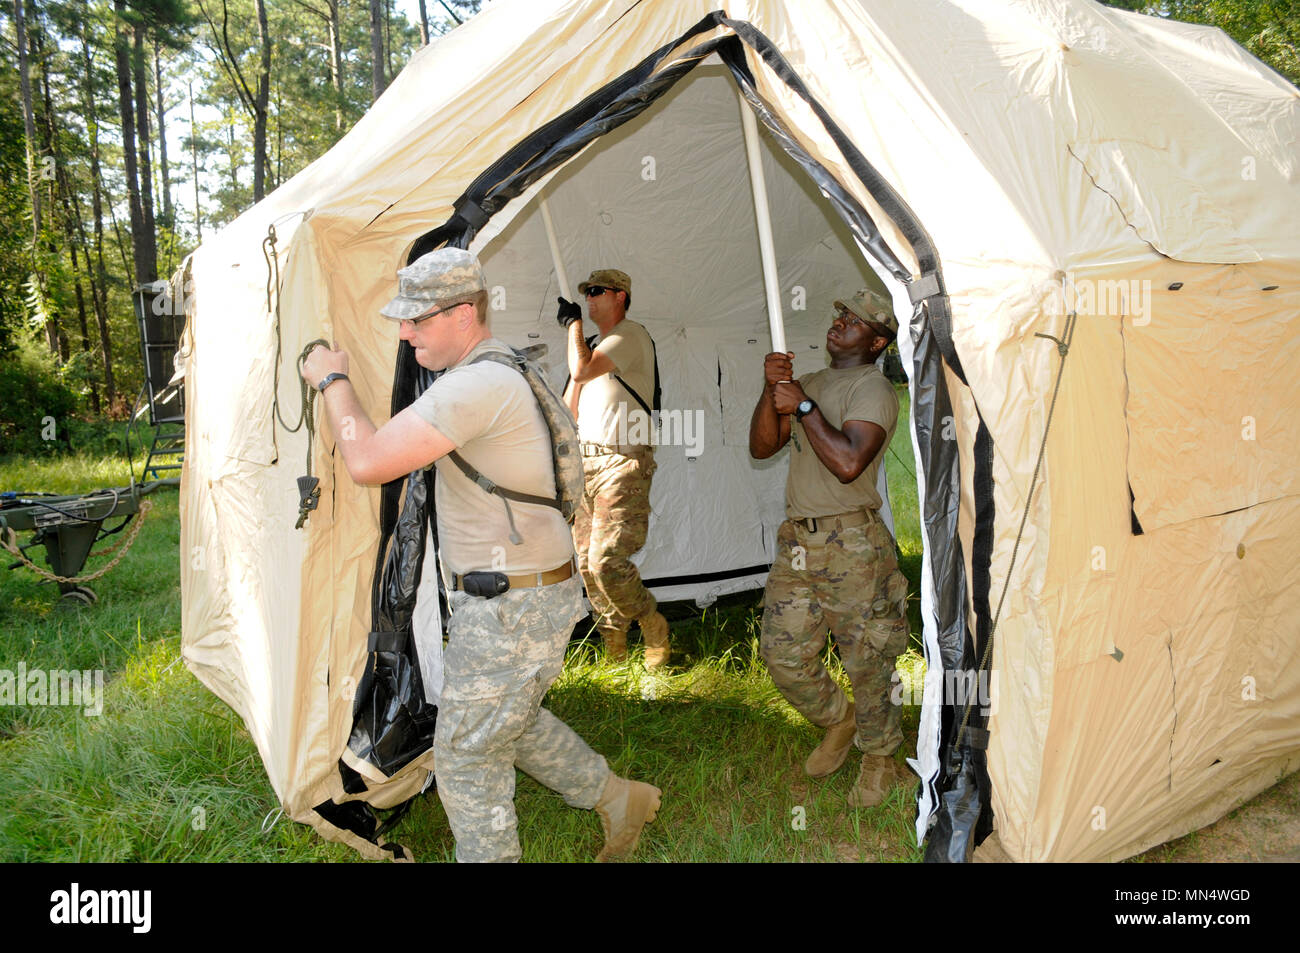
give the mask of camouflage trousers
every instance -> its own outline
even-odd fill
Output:
[[[908,580],[897,569],[893,538],[874,510],[867,525],[842,528],[832,518],[812,533],[804,525],[787,520],[779,527],[776,556],[767,582],[760,648],[777,688],[790,704],[817,726],[828,727],[846,719],[851,703],[820,661],[829,629],[853,688],[857,747],[867,754],[890,755],[902,744],[898,708],[890,699],[895,658],[907,648],[908,630],[905,613]]]
[[[542,588],[514,589],[489,600],[459,591],[448,593],[451,607],[448,644],[444,654],[444,683],[435,730],[434,751],[437,788],[456,841],[456,857],[459,862],[516,861],[521,857],[514,803],[516,767],[563,796],[568,805],[591,810],[597,803],[611,774],[606,760],[540,703],[561,670],[567,641],[574,625],[584,614],[577,577]]]
[[[597,619],[598,628],[625,632],[632,621],[655,611],[656,601],[643,584],[638,571],[631,559],[645,544],[650,513],[649,498],[651,484],[656,468],[652,446],[630,456],[612,453],[584,457],[585,486],[582,504],[575,514],[574,535],[579,569]]]

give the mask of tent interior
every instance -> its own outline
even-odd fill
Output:
[[[749,421],[761,386],[763,357],[773,349],[752,178],[747,163],[740,99],[734,79],[714,53],[679,80],[644,112],[593,141],[575,158],[543,178],[494,216],[470,243],[485,267],[495,336],[521,349],[543,345],[539,362],[558,393],[566,384],[565,339],[555,319],[557,298],[599,267],[619,267],[632,277],[630,318],[645,324],[655,342],[663,390],[651,508],[646,547],[633,559],[658,601],[690,600],[709,606],[720,596],[762,587],[775,552],[776,531],[783,518],[789,448],[761,462],[748,454]],[[861,249],[848,226],[797,162],[761,126],[758,135],[764,199],[769,205],[785,338],[798,377],[826,367],[825,336],[837,300],[868,286],[893,299],[903,328],[912,309],[905,287]],[[419,585],[416,636],[426,683],[440,683],[438,581],[426,571]],[[884,464],[877,472],[882,517],[893,532],[894,522]],[[918,759],[930,777],[937,758],[937,724],[930,724],[931,743]],[[904,425],[894,439],[913,439]],[[544,204],[554,231],[548,237]]]
[[[689,598],[704,606],[723,594],[761,586],[774,553],[775,528],[783,518],[787,451],[762,462],[748,456],[748,424],[761,384],[763,356],[772,350],[756,221],[735,84],[723,66],[705,63],[688,74],[644,113],[597,140],[543,185],[495,216],[471,247],[479,253],[492,291],[492,323],[499,337],[518,347],[545,343],[543,366],[558,391],[567,380],[563,337],[554,318],[560,288],[539,203],[547,202],[571,292],[592,269],[616,266],[632,276],[631,318],[644,323],[654,339],[664,389],[648,542],[636,561],[644,579],[660,601]],[[766,192],[771,211],[788,349],[794,352],[796,373],[806,374],[826,366],[824,339],[834,302],[868,285],[884,290],[841,218],[822,199],[804,171],[768,136],[760,134]]]

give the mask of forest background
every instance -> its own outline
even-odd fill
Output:
[[[193,248],[324,153],[350,129],[417,50],[476,13],[484,0],[5,0],[0,15],[0,234],[0,455],[57,454],[106,433],[90,423],[124,419],[140,392],[144,372],[131,292],[138,286],[168,276]],[[1218,27],[1293,83],[1300,81],[1300,0],[1113,0],[1111,5]],[[52,441],[48,420],[71,421]]]

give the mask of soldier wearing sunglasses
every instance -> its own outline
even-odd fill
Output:
[[[557,319],[568,335],[567,353],[570,382],[564,397],[577,419],[585,472],[585,495],[573,526],[579,566],[608,657],[619,662],[626,657],[626,637],[632,621],[639,622],[645,649],[645,665],[652,669],[666,665],[669,659],[668,625],[630,558],[646,543],[651,481],[656,468],[649,403],[655,384],[654,344],[644,326],[625,317],[631,302],[629,275],[617,269],[597,269],[577,288],[587,301],[588,315],[601,333],[593,349],[583,337],[581,307],[560,297]]]

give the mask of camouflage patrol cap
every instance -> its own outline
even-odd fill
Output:
[[[622,290],[630,295],[631,287],[630,277],[623,271],[615,269],[597,269],[592,272],[587,280],[579,283],[578,288],[579,295],[584,295],[590,286],[602,286]]]
[[[839,300],[834,301],[833,305],[836,310],[843,309],[848,310],[863,320],[875,322],[896,335],[898,330],[898,322],[894,315],[892,304],[887,298],[870,288],[864,288],[847,301]]]
[[[438,303],[466,298],[487,288],[481,265],[475,255],[465,250],[454,248],[442,248],[425,254],[409,265],[397,271],[399,282],[398,295],[380,310],[380,315],[397,320],[414,318],[433,309]]]

